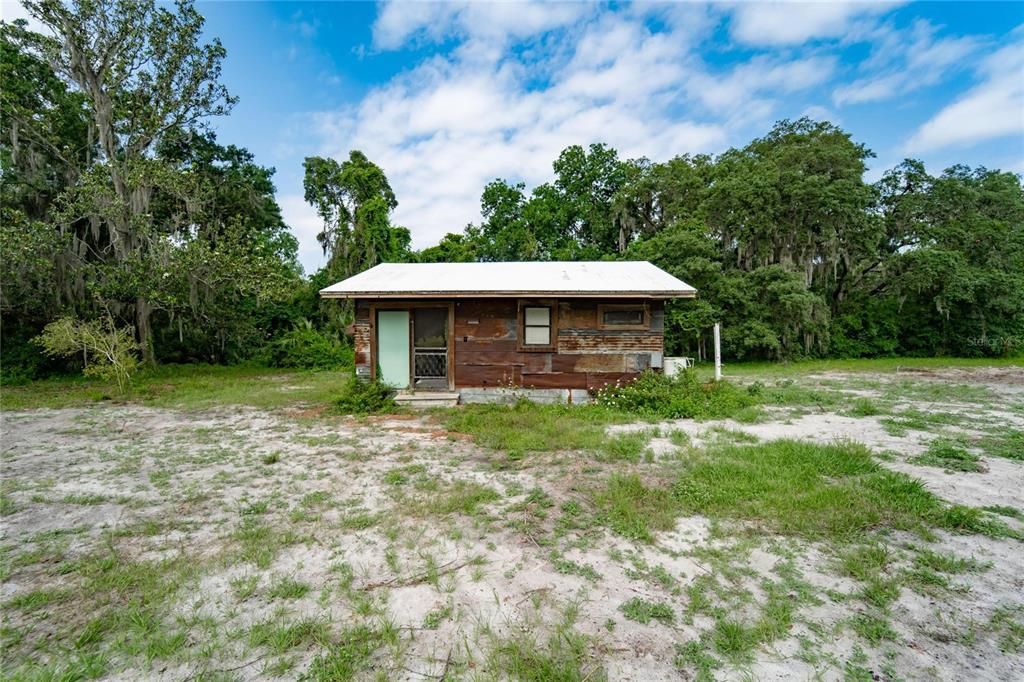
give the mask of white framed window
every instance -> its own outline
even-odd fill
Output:
[[[523,310],[523,346],[551,346],[551,308],[546,306],[525,306]]]

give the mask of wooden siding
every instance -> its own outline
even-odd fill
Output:
[[[651,365],[651,353],[663,353],[663,305],[661,301],[639,300],[634,303],[647,306],[647,328],[620,330],[601,327],[598,306],[608,302],[604,300],[565,300],[561,301],[521,299],[468,299],[455,301],[452,336],[454,340],[454,361],[450,366],[455,388],[514,386],[533,388],[573,388],[594,390],[614,381],[632,379]],[[555,341],[550,349],[523,349],[520,345],[519,309],[522,305],[552,305],[552,335]],[[356,306],[355,335],[355,353],[357,374],[370,377],[372,361],[370,357],[372,344],[371,303],[360,299]],[[389,301],[390,306],[399,307],[401,302]]]

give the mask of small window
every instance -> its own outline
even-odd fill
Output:
[[[600,304],[598,308],[598,323],[601,328],[617,330],[644,330],[648,328],[650,323],[649,312],[647,306],[640,304]]]
[[[628,309],[608,310],[604,311],[603,324],[607,326],[622,326],[626,325],[633,326],[642,325],[644,320],[644,311],[638,308],[636,309]]]
[[[547,307],[524,307],[523,312],[524,330],[523,341],[524,345],[539,346],[548,346],[551,342],[551,309]]]

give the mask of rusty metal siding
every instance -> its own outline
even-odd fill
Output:
[[[455,301],[453,329],[454,345],[453,369],[456,388],[502,387],[587,389],[592,390],[613,382],[632,379],[651,366],[651,353],[663,352],[663,307],[661,301],[636,300],[637,304],[647,305],[649,310],[649,328],[624,330],[600,329],[597,306],[606,302],[598,299],[560,301],[554,310],[552,332],[555,343],[550,350],[523,350],[519,343],[519,302],[515,299],[465,299]],[[373,329],[370,318],[370,302],[361,300],[357,304],[354,331],[357,374],[369,376]],[[390,305],[400,305],[400,301],[390,301]]]
[[[518,301],[509,299],[457,300],[455,309],[456,363],[456,387],[520,386],[526,388],[598,388],[608,383],[635,377],[650,366],[650,352],[663,352],[663,306],[661,301],[636,300],[636,304],[648,305],[650,325],[648,329],[618,331],[599,328],[598,305],[607,302],[600,299],[559,301],[553,322],[554,348],[549,351],[524,351],[519,346]]]

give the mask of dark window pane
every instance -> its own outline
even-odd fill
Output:
[[[413,312],[414,316],[413,324],[414,346],[420,348],[447,348],[447,334],[448,310],[441,308],[415,308]]]
[[[622,310],[612,310],[604,312],[604,325],[639,325],[643,324],[644,316],[642,309],[624,309]]]

